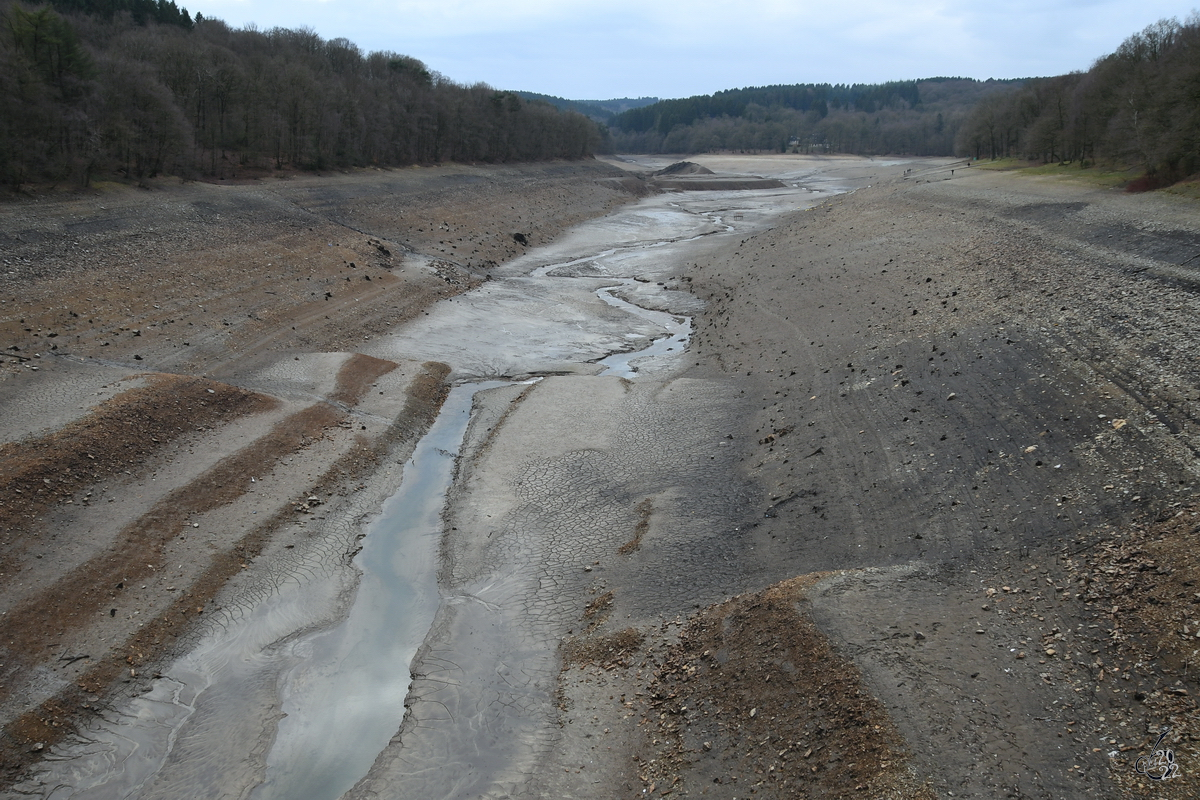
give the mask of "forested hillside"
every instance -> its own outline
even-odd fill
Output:
[[[600,151],[689,153],[722,150],[863,154],[959,155],[977,158],[1012,157],[1090,164],[1099,160],[1139,167],[1160,184],[1200,171],[1200,17],[1162,21],[1133,36],[1086,72],[1047,78],[984,81],[944,77],[879,84],[805,84],[746,88],[675,100],[578,101],[457,84],[412,58],[392,52],[365,53],[346,39],[325,40],[310,29],[237,30],[166,0],[56,0],[40,7],[0,0],[0,183],[12,188],[30,182],[87,183],[101,175],[139,180],[163,173],[192,177],[228,177],[276,169],[317,169],[443,162],[504,162],[585,157]]]
[[[975,108],[958,135],[958,152],[977,158],[1022,157],[1049,162],[1077,162],[1084,165],[1102,161],[1140,168],[1152,176],[1150,183],[1167,183],[1200,171],[1200,15],[1194,15],[1184,23],[1165,19],[1128,38],[1114,53],[1098,60],[1089,71],[1030,81],[1018,90],[988,97]]]
[[[1146,171],[1140,185],[1163,185],[1200,172],[1200,15],[1194,14],[1185,22],[1163,20],[1128,38],[1114,53],[1100,58],[1090,70],[1055,77],[1005,81],[941,78],[870,85],[811,84],[740,89],[678,100],[668,100],[619,114],[612,122],[614,147],[619,151],[685,153],[719,150],[783,151],[862,154],[957,155],[975,158],[1019,157],[1046,162],[1106,163]]]
[[[659,98],[621,98],[606,100],[572,100],[554,96],[524,91],[516,92],[524,99],[537,102],[545,102],[564,110],[576,111],[598,122],[607,124],[619,113],[630,108],[635,108],[659,102]]]
[[[364,53],[346,39],[325,40],[310,29],[235,30],[220,21],[191,16],[171,0],[58,0],[59,10],[0,1],[0,181],[12,188],[33,180],[85,184],[99,176],[116,174],[137,180],[163,173],[223,177],[254,170],[289,168],[316,169],[370,165],[393,166],[446,161],[503,162],[586,157],[602,145],[603,132],[588,118],[482,85],[461,86],[432,71],[413,58],[390,52]]]
[[[759,87],[723,91],[715,94],[661,102],[621,113],[612,120],[614,145],[618,151],[687,153],[714,150],[740,150],[854,153],[858,154],[903,153],[922,155],[951,155],[959,127],[979,100],[1022,83],[1018,81],[985,81],[943,77],[924,80],[852,85],[808,84]]]

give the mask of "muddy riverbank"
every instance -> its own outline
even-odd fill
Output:
[[[10,781],[80,725],[100,724],[109,702],[149,689],[153,676],[215,629],[289,582],[289,572],[319,576],[326,586],[311,603],[313,619],[336,618],[355,582],[348,558],[360,529],[399,483],[402,463],[437,413],[448,386],[445,366],[406,359],[387,361],[353,353],[364,340],[423,314],[433,303],[487,281],[488,270],[577,222],[637,198],[643,190],[624,172],[596,163],[488,168],[450,167],[261,182],[242,186],[161,183],[151,191],[114,187],[82,195],[37,197],[0,206],[3,265],[0,269],[0,429],[4,440],[0,534],[0,674],[5,780]],[[240,720],[254,762],[256,729],[271,742],[271,686],[263,717]]]

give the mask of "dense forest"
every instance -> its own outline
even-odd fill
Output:
[[[32,181],[87,184],[99,175],[139,180],[159,174],[224,177],[272,169],[320,169],[443,162],[502,162],[585,157],[597,152],[688,153],[725,150],[817,153],[951,155],[979,158],[1016,157],[1087,165],[1101,161],[1140,168],[1160,185],[1200,171],[1200,15],[1152,24],[1085,71],[1051,78],[983,81],[945,77],[877,84],[804,84],[733,89],[710,95],[658,101],[654,98],[581,101],[457,84],[410,57],[390,52],[364,53],[347,39],[324,40],[311,29],[236,29],[165,0],[54,0],[40,7],[0,0],[0,184],[15,188]]]
[[[1200,15],[1194,14],[1184,24],[1174,19],[1160,21],[1127,39],[1113,54],[1100,58],[1089,70],[1056,77],[1006,81],[942,78],[871,85],[802,85],[750,88],[658,103],[626,111],[611,120],[614,147],[621,152],[689,153],[722,150],[863,154],[956,155],[974,158],[1019,157],[1046,162],[1106,163],[1145,170],[1149,184],[1160,185],[1200,172]]]
[[[621,98],[605,100],[572,100],[560,97],[524,91],[518,91],[518,95],[527,100],[548,103],[561,109],[575,111],[601,123],[608,124],[618,114],[631,108],[636,108],[659,102],[659,97]]]
[[[389,52],[364,53],[347,39],[324,40],[310,29],[234,30],[221,21],[191,15],[171,0],[57,0],[57,8],[0,1],[0,182],[12,188],[31,181],[87,184],[97,176],[119,175],[138,180],[160,174],[221,177],[256,169],[322,169],[370,165],[393,166],[447,161],[502,162],[586,157],[604,145],[604,132],[587,117],[482,85],[460,86],[409,57]]]
[[[979,100],[1019,85],[1021,81],[979,81],[971,79],[941,77],[924,80],[852,85],[811,84],[758,87],[723,91],[712,95],[665,101],[623,112],[612,119],[614,147],[621,152],[702,152],[712,150],[744,150],[866,154],[903,153],[918,155],[950,155],[959,129]]]
[[[882,84],[765,86],[661,102],[613,116],[613,145],[622,152],[699,152],[714,150],[825,152],[865,155],[890,154],[984,158],[1019,157],[1045,162],[1108,163],[1145,170],[1149,184],[1160,185],[1200,172],[1200,13],[1183,23],[1167,18],[1128,38],[1115,53],[1098,60],[1090,70],[1056,77],[1018,80],[976,80],[960,78],[934,78]]]
[[[1160,21],[1127,39],[1114,53],[1101,58],[1086,72],[1029,81],[1018,90],[985,98],[975,107],[958,134],[958,153],[976,158],[1020,157],[1047,162],[1076,162],[1083,166],[1099,161],[1142,169],[1160,185],[1200,172],[1200,15],[1193,14],[1184,24],[1172,19]]]

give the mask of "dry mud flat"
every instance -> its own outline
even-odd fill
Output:
[[[800,210],[765,229],[726,236],[665,282],[704,301],[684,370],[657,380],[640,377],[621,393],[546,381],[509,414],[479,455],[468,449],[450,512],[445,584],[464,598],[428,639],[405,728],[353,796],[374,797],[410,780],[416,796],[925,797],[1193,797],[1197,783],[1196,686],[1199,360],[1196,283],[1186,264],[1200,248],[1195,206],[1166,197],[1140,197],[1008,175],[919,165],[916,172]],[[557,729],[482,724],[455,738],[455,720],[475,720],[476,685],[514,721],[542,716],[553,691]],[[541,580],[514,587],[503,566],[530,565]],[[513,598],[527,629],[502,617]]]
[[[573,233],[527,257],[512,232],[551,231],[629,200],[642,183],[603,166],[433,171],[445,184],[346,181],[225,197],[259,210],[224,230],[225,210],[151,266],[129,257],[131,241],[77,240],[127,281],[98,303],[104,272],[75,269],[91,305],[75,309],[67,273],[35,272],[28,295],[8,290],[21,315],[0,312],[22,355],[70,339],[80,355],[138,354],[168,375],[142,377],[121,360],[38,359],[4,382],[7,440],[31,439],[51,458],[20,487],[42,498],[17,508],[3,610],[41,621],[46,604],[70,595],[73,564],[96,567],[86,625],[72,606],[40,628],[6,621],[4,662],[6,767],[31,758],[81,715],[146,688],[145,673],[194,664],[169,661],[225,625],[276,637],[284,649],[345,614],[356,585],[349,559],[454,380],[552,374],[476,394],[446,509],[434,625],[417,655],[403,725],[348,797],[1190,797],[1196,794],[1197,475],[1200,309],[1188,261],[1200,248],[1194,205],[921,162],[786,158],[695,158],[718,175],[778,179],[792,194],[698,192],[650,199],[612,215],[603,256]],[[280,710],[276,674],[239,655],[226,702],[197,707],[155,776],[128,776],[143,797],[242,796],[263,777]],[[588,353],[638,346],[654,327],[596,299],[620,278],[627,299],[693,317],[694,336],[683,358],[657,358],[627,378],[599,375]],[[23,233],[12,281],[59,252]],[[1161,726],[1181,774],[1165,782],[1152,754]],[[154,419],[149,445],[119,435],[126,420]],[[243,266],[257,247],[270,249],[271,281]],[[114,454],[95,446],[92,422],[113,433]],[[8,211],[28,221],[59,219],[21,205]],[[56,787],[25,783],[16,792],[48,796]],[[212,258],[188,255],[208,235]],[[197,220],[190,198],[173,212]],[[298,283],[279,300],[256,297]]]
[[[1186,263],[1198,243],[1194,206],[923,163],[915,172],[796,212],[763,230],[730,231],[664,282],[667,291],[687,289],[704,304],[683,370],[616,385],[604,379],[551,378],[494,408],[460,453],[461,470],[448,511],[443,591],[451,595],[420,655],[406,725],[351,796],[496,796],[929,797],[1192,796],[1195,764],[1196,502],[1197,301]],[[711,160],[725,170],[764,173],[764,164]],[[1181,770],[1164,782],[1168,750]]]
[[[1194,796],[1200,771],[1196,703],[1197,566],[1200,379],[1199,273],[1186,267],[1200,250],[1200,220],[1192,203],[964,169],[960,166],[841,196],[731,247],[688,274],[706,309],[697,321],[693,375],[725,374],[748,401],[740,471],[764,489],[752,535],[764,585],[810,571],[834,573],[805,592],[801,605],[891,716],[905,744],[914,776],[940,794],[981,797]],[[839,791],[791,782],[797,760],[815,776],[861,770],[862,749],[840,748],[835,729],[769,692],[766,681],[793,680],[800,695],[819,698],[830,688],[824,675],[796,679],[763,635],[757,666],[766,698],[740,702],[725,728],[747,731],[735,746],[721,749],[744,790],[767,796],[853,794],[852,779]],[[701,649],[691,629],[665,660],[669,691],[651,685],[643,699],[659,716],[657,739],[670,745],[644,779],[688,796],[717,791],[699,766],[715,757],[687,731],[732,689],[692,692],[675,676],[722,670],[719,639]],[[1163,729],[1180,774],[1168,781],[1148,762]],[[748,732],[763,712],[781,719],[761,740]],[[745,599],[766,606],[770,594]]]

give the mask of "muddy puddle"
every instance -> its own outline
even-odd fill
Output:
[[[179,797],[336,798],[352,790],[397,742],[413,677],[408,670],[436,618],[456,606],[458,617],[519,619],[521,608],[503,606],[508,593],[503,580],[479,586],[473,594],[446,593],[437,580],[447,490],[456,478],[456,459],[473,414],[491,414],[497,427],[525,392],[501,387],[542,375],[643,379],[671,374],[686,348],[698,300],[671,285],[671,277],[725,236],[744,236],[768,226],[779,213],[814,205],[829,195],[871,182],[871,170],[833,177],[792,162],[778,162],[785,189],[676,193],[654,196],[579,226],[558,239],[498,268],[487,285],[436,305],[426,316],[364,347],[365,354],[396,360],[446,362],[457,385],[435,424],[404,468],[400,488],[383,475],[324,525],[330,546],[296,554],[265,585],[234,590],[197,645],[136,697],[100,717],[80,738],[56,748],[34,780],[19,788],[23,795],[58,798]],[[512,767],[508,753],[523,737],[535,739],[542,719],[535,703],[491,707],[485,696],[461,695],[466,732],[445,739],[445,765],[468,759],[485,774],[425,794],[428,775],[409,780],[381,770],[392,797],[463,796],[495,783],[487,774]],[[475,666],[490,680],[551,669],[554,650],[521,648],[499,633],[476,640]],[[488,667],[488,648],[506,652],[502,673]],[[344,566],[345,547],[362,546],[350,570]],[[513,586],[530,578],[513,574]]]

